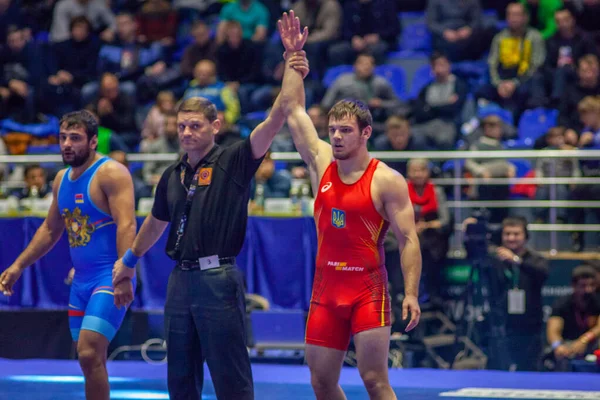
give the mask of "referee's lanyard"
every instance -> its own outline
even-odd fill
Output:
[[[512,269],[505,269],[504,272],[505,276],[513,281],[513,289],[518,289],[519,285],[519,283],[520,269],[518,265],[514,264],[512,264]]]
[[[197,169],[192,179],[189,189],[185,187],[185,174],[187,168],[183,167],[180,173],[180,178],[182,186],[187,190],[187,194],[186,201],[183,214],[181,218],[177,232],[177,237],[175,245],[175,252],[178,252],[181,244],[181,240],[184,234],[187,223],[188,216],[190,212],[194,194],[197,188],[199,178],[200,168]]]

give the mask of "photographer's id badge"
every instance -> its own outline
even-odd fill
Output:
[[[508,291],[508,314],[525,314],[525,291],[521,289],[512,289]]]

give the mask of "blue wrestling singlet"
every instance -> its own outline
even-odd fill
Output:
[[[93,202],[90,196],[91,183],[98,169],[111,158],[103,157],[90,166],[79,178],[71,180],[72,169],[68,168],[64,174],[58,192],[58,206],[67,230],[71,257],[75,270],[75,274],[71,288],[68,313],[73,340],[77,341],[81,329],[98,332],[111,341],[123,320],[126,311],[125,307],[117,308],[114,304],[114,296],[112,284],[112,268],[118,258],[116,233],[117,227],[112,217],[99,209]]]

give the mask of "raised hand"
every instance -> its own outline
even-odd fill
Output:
[[[299,51],[292,54],[289,58],[288,62],[290,67],[301,73],[304,79],[310,73],[309,63],[306,57],[306,53],[303,51]]]
[[[282,43],[287,53],[301,51],[308,37],[308,28],[306,27],[302,30],[301,30],[299,18],[295,16],[294,11],[290,9],[289,16],[287,13],[283,13],[282,17],[278,22],[278,29]]]

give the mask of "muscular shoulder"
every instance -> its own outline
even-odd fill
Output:
[[[373,176],[373,180],[377,189],[381,194],[390,193],[406,192],[407,188],[406,182],[403,176],[397,171],[393,169],[383,162],[380,161]]]
[[[128,169],[123,165],[113,160],[109,160],[102,165],[98,170],[97,174],[98,182],[103,189],[109,189],[117,187],[127,181],[131,182],[132,180],[131,175]]]
[[[57,194],[64,176],[68,168],[64,168],[57,173],[53,181],[52,187],[54,194]]]

